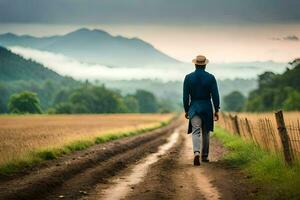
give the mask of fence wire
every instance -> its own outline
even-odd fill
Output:
[[[275,114],[261,114],[239,113],[222,113],[220,118],[219,125],[230,133],[238,135],[245,140],[251,140],[257,145],[266,150],[282,156],[284,155],[284,149],[281,137],[278,128],[279,127],[276,121]],[[296,112],[290,113],[286,112],[288,113],[284,113],[284,118],[287,118],[289,120],[285,120],[285,128],[287,132],[288,138],[288,142],[292,156],[293,160],[300,159],[300,121],[299,123],[300,116],[300,112]]]

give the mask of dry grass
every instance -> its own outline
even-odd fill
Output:
[[[268,119],[271,121],[272,125],[276,126],[275,111],[274,113],[272,112],[254,113],[242,112],[244,113],[236,113],[239,117],[243,118],[247,118],[249,120],[253,122],[256,122],[260,120],[261,119]],[[300,120],[300,112],[293,111],[295,112],[284,112],[284,117],[286,124],[287,125],[291,125],[289,124],[295,123]]]
[[[117,134],[121,132],[132,131],[143,128],[147,128],[156,126],[171,119],[175,115],[171,114],[104,114],[102,115],[35,115],[13,116],[6,115],[0,116],[0,166],[16,161],[27,156],[32,152],[37,150],[44,149],[59,148],[70,143],[81,140],[85,141],[92,140],[99,136],[107,134]]]
[[[276,121],[275,117],[275,113],[270,112],[268,113],[230,113],[233,117],[235,114],[238,118],[238,122],[240,131],[241,138],[253,140],[257,144],[265,149],[276,153],[282,155],[283,150],[279,134],[278,133]],[[284,112],[284,118],[290,141],[291,148],[295,158],[300,158],[300,122],[299,124],[300,116],[300,112]],[[229,113],[225,113],[220,121],[220,125],[224,128],[233,133],[235,130],[233,123],[229,116]]]

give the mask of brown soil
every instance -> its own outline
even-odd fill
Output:
[[[186,134],[186,125],[181,117],[168,126],[142,135],[111,142],[105,144],[97,145],[86,150],[62,157],[56,160],[47,162],[23,173],[19,174],[0,180],[0,199],[101,199],[104,190],[114,187],[117,179],[120,182],[124,181],[124,177],[128,176],[133,173],[134,166],[140,165],[148,157],[159,150],[160,146],[168,142],[168,138],[173,134],[175,128],[183,124],[180,129],[180,134],[178,139],[174,146],[164,154],[159,156],[159,160],[151,165],[140,182],[131,186],[124,199],[143,200],[154,199],[255,199],[256,187],[248,183],[246,176],[236,169],[231,168],[225,164],[220,160],[227,151],[223,147],[216,139],[212,138],[210,152],[210,163],[201,163],[201,167],[196,167],[192,165],[193,154],[191,148],[191,136]]]
[[[148,172],[143,182],[134,187],[132,191],[128,195],[125,199],[136,200],[141,199],[145,200],[160,199],[183,199],[187,200],[202,199],[208,199],[212,200],[217,199],[223,199],[227,200],[234,199],[255,199],[255,197],[257,190],[256,186],[250,184],[245,175],[238,170],[230,167],[220,160],[225,153],[226,155],[226,150],[218,140],[214,138],[211,139],[210,148],[210,163],[201,163],[200,167],[193,166],[193,161],[192,144],[190,136],[182,132],[181,138],[178,142],[178,145],[151,167],[151,171]]]

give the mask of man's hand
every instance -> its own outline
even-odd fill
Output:
[[[214,115],[214,121],[218,121],[219,119],[219,112],[215,112]]]
[[[186,117],[184,118],[189,119],[188,113],[186,111],[185,116]]]

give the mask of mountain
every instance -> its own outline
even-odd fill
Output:
[[[120,36],[113,36],[106,32],[101,30],[91,30],[83,28],[62,36],[40,37],[35,37],[27,35],[21,35],[21,36],[10,33],[0,35],[0,45],[5,46],[22,46],[61,54],[78,59],[83,62],[96,63],[114,67],[156,67],[176,65],[181,65],[181,62],[165,54],[158,50],[150,44],[138,38],[128,38]]]
[[[24,81],[29,81],[29,80],[38,82],[48,80],[56,81],[56,82],[65,80],[69,79],[73,81],[73,79],[65,77],[62,76],[38,63],[35,62],[31,60],[27,60],[20,56],[11,52],[11,51],[5,48],[0,46],[0,81],[2,82],[19,81],[23,80]]]

